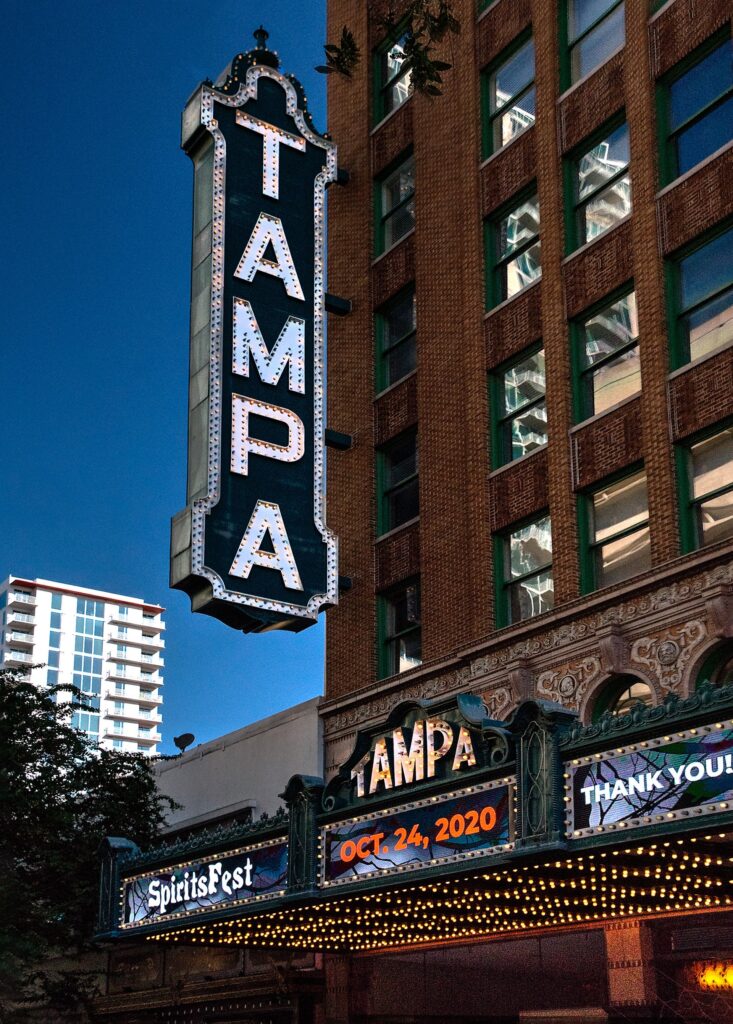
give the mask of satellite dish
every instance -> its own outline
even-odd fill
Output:
[[[173,741],[177,748],[183,753],[187,747],[191,745],[195,740],[195,736],[191,733],[184,733],[177,737],[174,737]]]

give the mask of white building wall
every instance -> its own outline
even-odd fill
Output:
[[[320,698],[315,698],[240,729],[200,745],[171,760],[159,762],[155,767],[159,789],[182,805],[168,815],[168,829],[179,830],[209,822],[224,821],[235,817],[240,818],[249,810],[254,821],[263,813],[274,814],[282,804],[280,795],[293,775],[300,774],[321,777],[323,773],[321,723],[318,713]]]

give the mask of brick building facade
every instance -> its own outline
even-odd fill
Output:
[[[483,7],[461,0],[452,5],[462,30],[444,39],[438,55],[451,63],[440,98],[411,94],[400,77],[400,30],[385,36],[386,3],[328,0],[328,39],[349,25],[366,53],[350,78],[329,78],[329,127],[350,180],[329,198],[329,289],[352,301],[352,313],[329,324],[329,424],[354,438],[351,450],[329,455],[329,523],[339,536],[341,569],[352,585],[328,616],[324,731],[327,780],[347,758],[358,731],[382,720],[399,702],[469,691],[482,696],[491,717],[502,721],[526,698],[556,702],[590,723],[641,701],[654,706],[692,693],[701,680],[727,681],[733,649],[733,521],[725,507],[733,484],[733,291],[733,123],[729,105],[731,4],[683,0],[600,3],[497,0]],[[503,1020],[561,1003],[531,999],[578,956],[599,967],[603,997],[588,991],[585,1003],[640,1013],[665,991],[662,949],[733,949],[732,925],[720,917],[715,939],[697,920],[697,938],[669,938],[675,924],[609,926],[599,948],[584,954],[582,933],[565,934],[565,965],[526,986],[526,1001],[501,998],[494,1012]],[[332,1019],[427,1019],[396,1010],[400,996],[366,999],[363,964],[342,962],[331,969]],[[427,1016],[443,969],[467,967],[457,951],[381,960],[383,977],[396,970],[401,990],[425,984]],[[502,982],[507,963],[522,971],[509,942],[465,954]],[[722,57],[728,69],[716,85],[712,67]]]

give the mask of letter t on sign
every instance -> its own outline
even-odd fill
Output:
[[[252,130],[263,136],[263,194],[275,199],[279,199],[279,145],[284,144],[301,152],[306,152],[306,143],[304,139],[286,132],[268,123],[252,117],[239,109],[236,113],[236,121],[238,125]]]

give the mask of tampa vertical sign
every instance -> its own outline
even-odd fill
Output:
[[[183,113],[182,146],[195,165],[191,321],[187,508],[172,520],[171,585],[190,594],[193,607],[245,631],[277,628],[299,629],[314,622],[322,608],[338,601],[337,540],[325,524],[324,379],[325,189],[337,176],[336,147],[313,129],[299,82],[279,72],[277,55],[264,48],[264,31],[257,49],[235,58],[223,82],[201,85]]]

